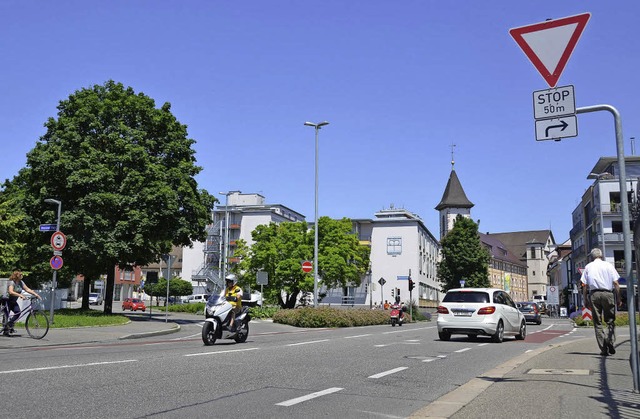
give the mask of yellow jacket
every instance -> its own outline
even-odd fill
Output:
[[[241,288],[237,285],[235,285],[230,288],[226,288],[225,293],[225,297],[230,304],[235,308],[241,308],[242,306],[242,297],[243,293]],[[234,300],[229,298],[230,297],[235,297],[236,301],[232,301]]]

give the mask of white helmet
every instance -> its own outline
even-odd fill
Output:
[[[237,282],[237,278],[235,274],[230,274],[226,276],[225,281],[230,281],[234,284],[232,285],[236,285]]]

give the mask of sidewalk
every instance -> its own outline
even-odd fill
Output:
[[[130,320],[127,324],[114,326],[67,328],[50,328],[46,336],[41,340],[32,339],[24,329],[19,330],[18,336],[7,337],[0,336],[0,349],[23,348],[64,345],[99,343],[161,335],[173,333],[180,331],[180,325],[172,320],[170,314],[166,323],[164,313],[160,314],[153,313],[153,317],[143,316],[129,316]]]
[[[414,414],[411,418],[451,418],[456,419],[486,417],[499,418],[528,417],[557,418],[640,418],[640,394],[634,393],[632,372],[630,362],[630,336],[620,328],[616,345],[616,354],[602,358],[594,336],[547,346],[521,355],[474,379],[442,397]]]

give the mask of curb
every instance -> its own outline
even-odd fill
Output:
[[[432,418],[449,418],[472,401],[494,383],[498,379],[503,378],[505,375],[529,360],[551,349],[557,348],[580,341],[590,339],[588,338],[581,338],[550,345],[527,352],[516,357],[482,374],[439,398],[428,405],[410,415],[409,418],[417,419]]]
[[[169,329],[148,332],[136,333],[125,335],[118,338],[118,340],[122,340],[142,338],[147,337],[163,335],[175,333],[181,330],[181,326],[178,324],[174,324],[174,326]]]

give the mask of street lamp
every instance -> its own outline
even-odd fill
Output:
[[[50,318],[52,325],[54,318],[54,311],[55,291],[57,284],[56,285],[57,277],[57,271],[55,268],[53,271],[51,290],[50,297]],[[56,231],[60,231],[60,227],[61,209],[62,204],[59,200],[47,198],[43,202],[50,204],[57,205],[57,214]]]
[[[229,191],[227,192],[220,192],[221,195],[225,195],[226,198],[225,203],[225,227],[223,243],[222,256],[222,266],[221,264],[222,272],[222,283],[224,288],[224,280],[227,274],[228,268],[228,254],[229,232],[229,213],[228,209],[229,195],[237,193],[241,193],[241,191]]]
[[[314,307],[318,307],[318,133],[321,128],[322,127],[330,123],[326,121],[318,123],[305,122],[304,125],[314,127],[315,131],[315,220],[314,243]]]
[[[602,245],[602,251],[604,260],[606,261],[606,250],[604,230],[603,212],[603,208],[602,189],[599,183],[601,179],[613,176],[609,173],[605,172],[606,173],[595,174],[597,173],[590,173],[589,177],[593,177],[597,178],[599,186],[598,188],[599,198],[599,205],[600,225]]]

